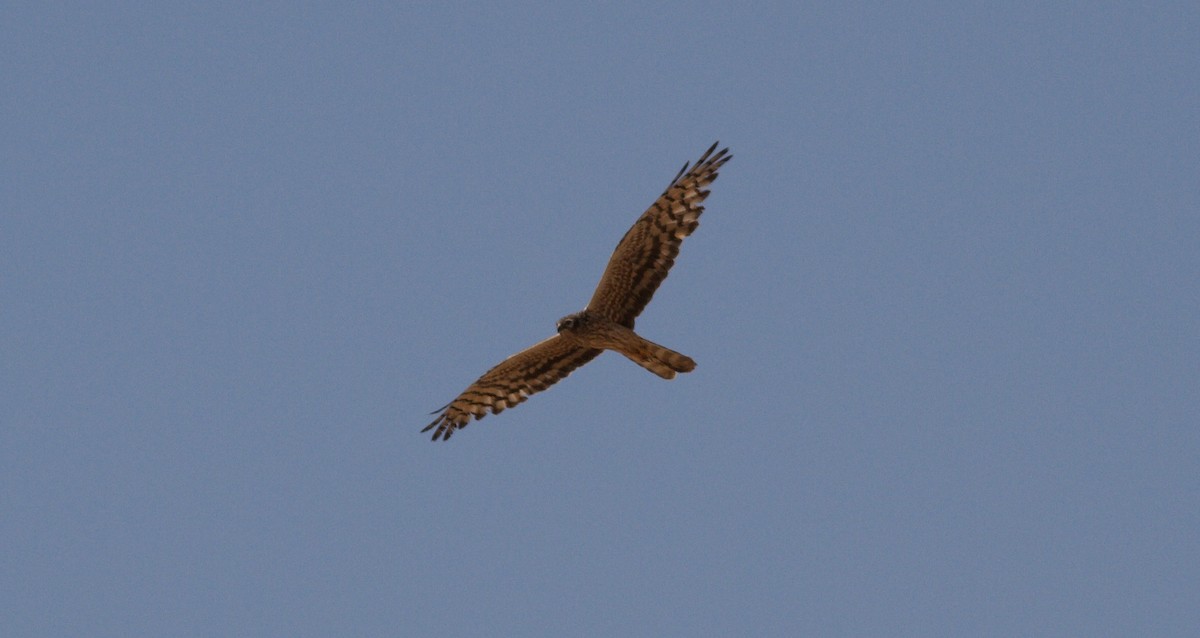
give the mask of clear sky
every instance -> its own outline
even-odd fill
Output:
[[[901,636],[1184,636],[1200,625],[1200,4],[1181,3],[798,3],[256,4],[236,3],[8,4],[0,20],[0,628],[3,636]],[[516,409],[478,421],[444,444],[419,433],[429,414],[502,358],[552,334],[557,319],[584,306],[617,240],[680,168],[718,139],[732,150],[701,223],[637,327],[645,336],[695,358],[699,368],[668,383],[610,352]]]

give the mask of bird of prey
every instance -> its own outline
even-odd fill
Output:
[[[671,269],[684,238],[696,230],[709,186],[718,176],[718,170],[733,157],[726,148],[716,152],[718,144],[714,143],[689,170],[687,162],[656,201],[641,215],[618,244],[586,309],[558,320],[557,334],[509,357],[485,373],[452,401],[433,413],[438,417],[421,431],[434,430],[432,440],[448,440],[455,431],[490,412],[497,414],[555,383],[606,350],[614,350],[662,378],[671,380],[679,372],[690,372],[696,367],[693,359],[645,339],[633,332],[634,322]]]

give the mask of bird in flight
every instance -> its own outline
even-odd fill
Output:
[[[642,214],[618,244],[586,309],[558,320],[557,334],[505,359],[485,373],[449,404],[434,412],[438,417],[421,431],[434,430],[432,440],[448,440],[455,431],[490,413],[497,414],[526,400],[531,395],[546,389],[606,350],[613,350],[664,379],[673,379],[678,372],[691,372],[697,364],[689,357],[642,338],[633,331],[635,321],[673,265],[684,238],[696,229],[710,185],[718,176],[718,170],[732,158],[727,148],[718,151],[716,142],[690,168],[687,162],[656,201]]]

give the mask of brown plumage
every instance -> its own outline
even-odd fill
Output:
[[[479,419],[523,402],[529,395],[544,390],[606,350],[615,350],[663,379],[673,379],[677,373],[695,370],[693,359],[642,338],[633,331],[634,323],[668,273],[684,239],[696,229],[710,185],[717,177],[719,168],[732,158],[727,148],[716,152],[715,142],[689,171],[687,162],[662,194],[634,224],[618,244],[586,309],[558,321],[558,334],[508,358],[484,374],[450,403],[434,413],[439,416],[421,431],[434,430],[433,439],[449,439],[456,429],[464,428],[472,418]]]

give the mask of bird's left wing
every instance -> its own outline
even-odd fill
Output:
[[[706,188],[717,178],[719,169],[732,158],[727,148],[716,151],[718,144],[714,143],[689,170],[687,163],[658,199],[638,219],[618,244],[587,307],[589,311],[597,312],[622,325],[633,327],[634,320],[646,306],[674,263],[683,240],[694,231],[704,210],[702,203],[709,194]]]

